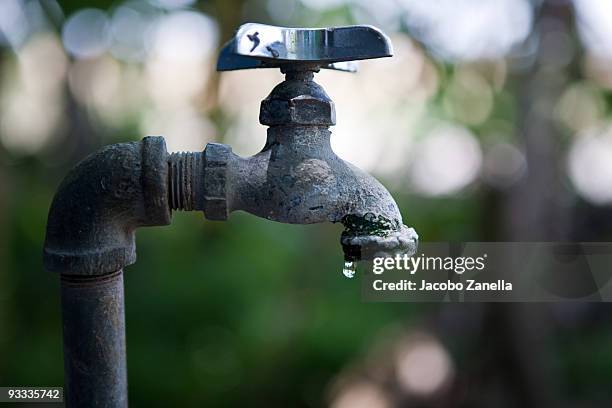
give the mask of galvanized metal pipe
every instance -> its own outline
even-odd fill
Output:
[[[127,407],[127,380],[124,302],[123,270],[109,274],[93,276],[61,275],[61,298],[63,322],[65,374],[65,395],[67,407],[86,407],[119,408]]]

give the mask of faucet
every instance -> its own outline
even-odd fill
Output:
[[[225,220],[231,211],[242,210],[257,216],[284,223],[305,224],[325,222],[342,223],[345,228],[341,241],[347,261],[367,260],[374,256],[396,252],[415,253],[417,236],[414,230],[403,225],[400,211],[390,194],[377,180],[337,156],[331,148],[329,127],[336,124],[334,103],[313,77],[322,68],[355,71],[355,64],[346,64],[346,60],[387,57],[392,55],[391,43],[383,33],[370,26],[343,27],[332,29],[288,29],[256,24],[245,24],[222,50],[217,67],[219,71],[253,68],[280,68],[286,77],[261,104],[259,120],[261,124],[268,126],[266,142],[261,152],[249,158],[242,158],[232,153],[231,146],[210,143],[202,153],[177,153],[170,155],[170,193],[172,210],[202,210],[208,219]]]
[[[50,209],[43,257],[46,269],[61,273],[67,406],[92,406],[92,401],[100,401],[100,406],[119,407],[127,406],[122,269],[136,261],[134,230],[139,227],[169,225],[173,210],[200,210],[210,220],[226,220],[231,212],[241,210],[263,218],[285,223],[304,224],[325,222],[342,223],[345,228],[340,239],[346,261],[351,262],[398,253],[415,254],[418,237],[414,230],[404,225],[397,205],[387,190],[374,178],[337,156],[331,148],[329,127],[336,124],[334,104],[324,90],[312,78],[321,68],[352,72],[356,70],[355,60],[392,56],[391,41],[379,30],[370,26],[355,26],[320,29],[296,29],[249,23],[243,25],[221,51],[216,68],[220,71],[256,68],[279,68],[286,76],[261,103],[259,122],[267,126],[267,140],[261,152],[247,159],[236,155],[228,145],[210,142],[202,152],[183,152],[168,154],[163,137],[146,137],[141,141],[108,146],[79,163],[61,183]]]

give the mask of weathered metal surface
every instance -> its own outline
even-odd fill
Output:
[[[48,270],[71,274],[93,275],[110,273],[133,263],[136,259],[134,231],[138,226],[169,225],[171,216],[168,204],[167,181],[168,165],[164,139],[160,137],[147,137],[140,142],[124,143],[109,146],[90,156],[77,165],[67,176],[58,189],[49,212],[44,252],[44,264]]]
[[[389,57],[393,54],[391,43],[387,36],[375,27],[364,25],[357,25],[344,27],[322,28],[294,28],[280,27],[254,23],[247,23],[240,27],[233,38],[223,48],[218,59],[217,70],[221,71],[243,69],[280,67],[288,63],[296,62],[301,63],[307,62],[315,64],[319,67],[355,72],[356,66],[347,62],[365,59]]]
[[[127,408],[127,378],[124,309],[123,273],[119,271],[111,274],[93,276],[61,275],[61,298],[63,323],[65,375],[65,395],[67,407]]]
[[[312,125],[331,126],[336,124],[335,108],[333,103],[322,87],[312,80],[313,73],[308,71],[287,74],[288,79],[276,86],[268,97],[261,102],[259,119],[261,124],[272,126],[289,124],[296,125]]]
[[[418,246],[418,235],[414,229],[373,213],[367,213],[363,216],[352,214],[343,217],[342,223],[346,228],[341,237],[341,242],[345,256],[345,260],[349,261],[368,260],[378,257],[392,257],[397,254],[413,255],[416,251]]]
[[[196,197],[202,197],[203,193],[203,188],[202,173],[204,168],[202,152],[180,152],[172,153],[168,158],[168,202],[171,210],[179,208],[188,211],[198,209],[202,210],[202,205],[196,202]]]
[[[306,70],[287,70],[287,80],[277,86],[261,104],[260,123],[269,125],[266,145],[261,152],[252,157],[242,158],[232,153],[230,145],[208,144],[204,153],[182,154],[172,155],[170,161],[172,186],[170,191],[178,191],[182,202],[193,203],[189,208],[203,211],[208,219],[223,220],[233,211],[242,210],[258,216],[279,222],[301,224],[325,222],[343,223],[347,229],[341,238],[346,260],[370,259],[375,256],[391,255],[398,252],[412,254],[416,251],[417,236],[414,230],[403,225],[400,211],[388,191],[373,177],[339,158],[331,149],[328,126],[335,123],[333,103],[322,88],[312,80],[313,74],[308,65]],[[203,163],[203,169],[185,164],[189,161]],[[176,205],[175,209],[189,209]],[[204,158],[191,159],[191,155]],[[372,217],[378,221],[374,223],[370,221]]]
[[[263,151],[253,157],[242,158],[233,154],[229,156],[227,178],[227,197],[229,211],[244,210],[261,217],[281,222],[300,224],[327,222],[340,222],[348,214],[364,215],[370,212],[382,215],[393,220],[401,221],[401,215],[392,197],[377,180],[336,156],[330,145],[330,132],[326,127],[304,126],[276,126],[268,129],[268,138]]]
[[[226,145],[215,143],[208,143],[203,153],[204,159],[203,183],[202,196],[198,197],[198,201],[202,203],[201,209],[204,211],[208,219],[215,220],[226,220],[228,216],[229,212],[226,199],[229,186],[224,181],[226,178],[228,161],[231,151],[228,151]]]

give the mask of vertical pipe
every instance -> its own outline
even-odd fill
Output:
[[[127,380],[124,305],[123,270],[114,273],[96,276],[61,275],[61,298],[63,321],[66,400],[67,407],[97,407],[112,408],[127,407]]]

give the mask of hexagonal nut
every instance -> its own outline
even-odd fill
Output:
[[[208,143],[204,151],[204,160],[203,183],[204,187],[203,202],[203,210],[206,218],[213,220],[226,220],[228,217],[228,211],[226,189],[227,191],[227,165],[232,151],[230,146],[218,143]]]
[[[269,126],[293,124],[291,125],[314,125],[331,126],[336,124],[334,103],[330,100],[326,100],[317,98],[310,95],[302,95],[288,100],[274,99],[266,99],[261,102],[260,115],[259,119],[261,124]]]

